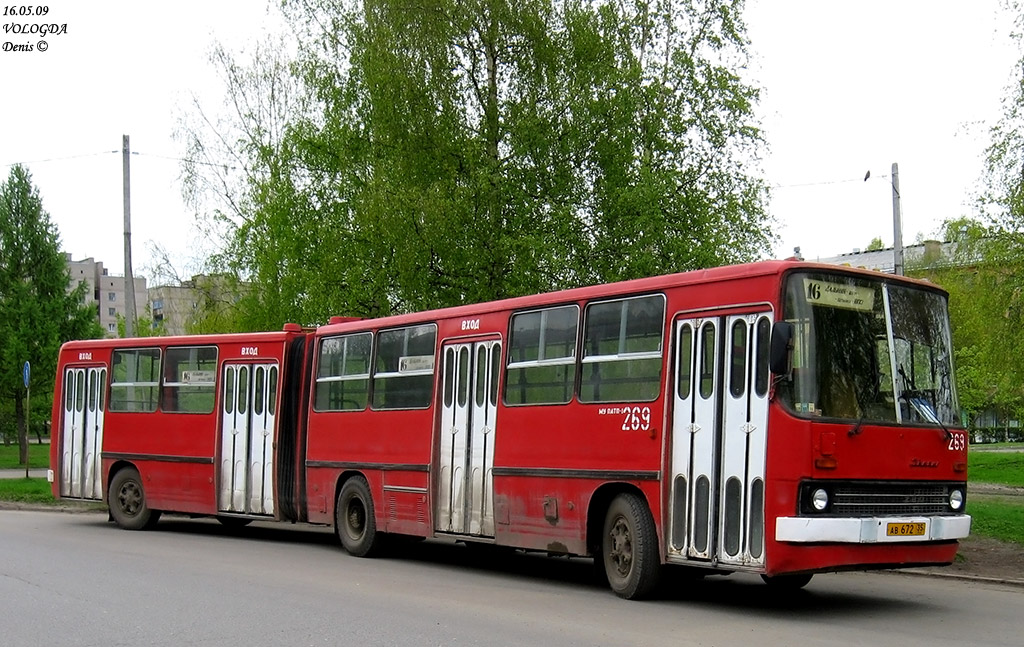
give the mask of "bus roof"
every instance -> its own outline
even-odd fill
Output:
[[[815,270],[856,275],[868,278],[915,284],[941,292],[941,288],[930,282],[854,267],[788,259],[762,261],[745,264],[731,265],[583,287],[493,301],[370,319],[347,318],[343,321],[319,326],[317,334],[335,334],[369,327],[386,328],[430,320],[476,316],[507,310],[517,310],[587,300],[597,297],[611,297],[662,290],[666,288],[783,274],[795,270]]]

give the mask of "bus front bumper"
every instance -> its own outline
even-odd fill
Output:
[[[802,517],[779,517],[776,523],[776,540],[782,542],[805,543],[858,543],[927,542],[957,540],[968,536],[971,525],[971,518],[968,514],[954,516],[912,517],[828,518]]]

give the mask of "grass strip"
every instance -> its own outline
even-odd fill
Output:
[[[13,443],[9,445],[4,445],[0,444],[0,469],[24,469],[24,465],[20,460],[20,451],[18,443]],[[50,444],[38,444],[34,442],[29,442],[29,464],[31,469],[46,468],[49,466],[49,458]]]
[[[1024,547],[1024,501],[1019,502],[1009,498],[986,498],[975,497],[968,502],[967,511],[972,517],[972,535],[979,535],[1017,544]]]
[[[23,478],[0,479],[0,500],[28,503],[38,503],[55,505],[59,502],[52,496],[50,485],[45,478]]]
[[[1024,487],[1024,452],[1000,452],[972,451],[968,454],[968,478],[970,482],[988,483],[1019,487]]]

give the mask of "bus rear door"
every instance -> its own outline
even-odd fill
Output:
[[[104,419],[106,367],[65,368],[63,382],[63,410],[60,496],[65,497],[101,500],[103,497],[104,484],[101,459]]]

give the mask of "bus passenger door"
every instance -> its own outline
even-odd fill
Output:
[[[91,367],[66,369],[64,379],[64,416],[62,429],[61,496],[99,500],[103,498],[104,482],[102,471],[102,447],[106,367]]]
[[[720,562],[738,565],[763,565],[764,529],[764,482],[769,380],[768,359],[771,312],[726,317],[725,339],[722,440],[718,503],[719,508],[717,553]]]
[[[668,556],[670,561],[705,560],[738,565],[763,564],[764,517],[763,512],[768,380],[767,355],[771,312],[680,320],[676,322],[676,359],[668,530]]]
[[[276,364],[224,364],[222,380],[221,416],[221,446],[218,509],[225,512],[259,515],[274,515],[273,475],[273,447],[277,406],[276,393],[279,368]]]
[[[498,339],[479,342],[444,345],[443,382],[440,425],[437,512],[436,531],[483,536],[494,536],[493,505],[493,458],[501,343]]]
[[[719,319],[685,319],[676,323],[676,378],[674,382],[673,432],[671,466],[669,555],[685,558],[710,559],[715,477],[715,450],[718,424],[717,377],[719,366]]]

